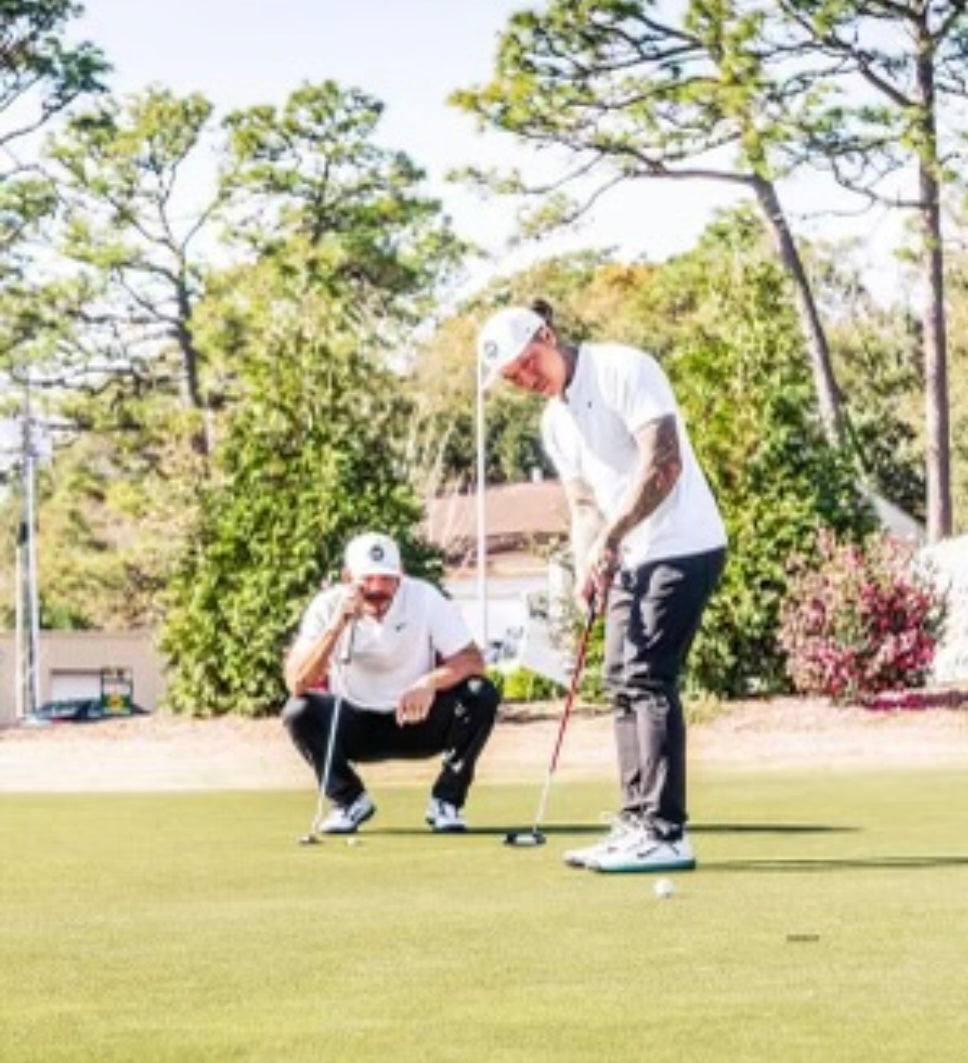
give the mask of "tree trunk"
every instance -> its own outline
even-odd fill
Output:
[[[918,88],[923,117],[921,131],[923,139],[919,165],[919,197],[923,250],[923,360],[925,391],[925,449],[927,496],[927,538],[932,544],[952,534],[949,402],[948,395],[944,268],[939,194],[933,57],[929,49],[923,48],[918,52],[917,69]]]
[[[794,239],[788,226],[774,186],[770,181],[753,176],[752,184],[757,200],[771,230],[783,265],[793,282],[796,306],[811,367],[820,415],[828,442],[834,446],[844,446],[848,441],[845,431],[840,394],[833,371],[827,339],[813,295],[812,288]]]
[[[202,414],[202,427],[193,434],[192,444],[196,452],[204,456],[209,456],[212,451],[212,437],[211,410],[204,401],[201,391],[199,376],[200,354],[195,344],[191,325],[192,319],[192,305],[186,282],[181,278],[176,293],[178,312],[178,320],[173,331],[181,352],[184,372],[183,390],[185,403]]]
[[[925,388],[925,431],[927,502],[927,533],[929,542],[936,542],[952,534],[952,515],[950,449],[950,426],[947,372],[947,345],[944,303],[944,266],[941,242],[940,211],[936,200],[924,209],[923,229],[925,242],[924,271],[923,351]],[[922,175],[922,190],[927,185],[936,185],[933,179]]]

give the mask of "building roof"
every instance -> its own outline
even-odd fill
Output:
[[[563,489],[557,480],[548,479],[540,481],[499,485],[487,489],[485,493],[485,538],[488,555],[532,554],[536,547],[549,546],[567,538],[569,531],[568,508]],[[440,547],[451,564],[467,563],[475,554],[478,534],[476,494],[451,494],[432,498],[427,508],[426,532],[429,539]]]

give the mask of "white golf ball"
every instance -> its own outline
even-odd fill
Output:
[[[675,887],[672,881],[666,878],[660,878],[655,882],[653,887],[655,895],[660,898],[669,898],[673,896],[675,892]]]
[[[346,840],[346,846],[356,846],[359,844],[359,840],[355,837],[351,837]]]

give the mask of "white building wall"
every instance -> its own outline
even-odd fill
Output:
[[[146,630],[130,632],[75,631],[63,632],[42,631],[40,637],[39,693],[41,703],[66,690],[65,684],[95,675],[99,677],[102,668],[130,669],[133,680],[133,700],[142,707],[154,711],[164,695],[163,659],[154,647],[154,633]],[[12,632],[2,632],[0,636],[0,726],[16,723],[16,688],[15,637]]]
[[[948,618],[945,632],[936,654],[932,675],[935,682],[943,684],[968,681],[968,535],[946,540],[922,551],[935,570],[938,583],[948,591]]]

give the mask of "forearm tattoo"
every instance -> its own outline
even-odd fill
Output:
[[[619,518],[614,523],[611,537],[618,543],[627,532],[654,512],[670,493],[674,487],[682,468],[678,433],[675,416],[669,415],[646,425],[637,435],[640,457],[636,478],[628,497],[628,502]]]

